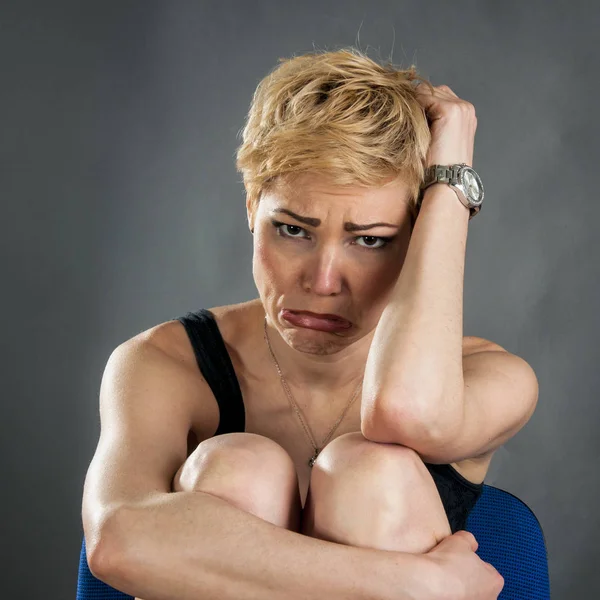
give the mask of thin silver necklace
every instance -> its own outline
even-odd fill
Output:
[[[272,349],[267,332],[267,318],[265,315],[264,324],[264,337],[271,355],[275,364],[279,377],[291,407],[299,418],[300,422],[312,445],[314,450],[313,456],[309,459],[308,464],[312,468],[319,454],[327,443],[343,419],[354,402],[362,385],[362,379],[360,382],[349,402],[343,412],[319,447],[315,443],[314,438],[299,409],[293,398],[291,391],[281,371],[281,369]]]

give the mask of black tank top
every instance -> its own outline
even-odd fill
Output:
[[[245,431],[245,410],[242,394],[234,368],[214,316],[208,309],[201,308],[176,319],[183,324],[192,345],[200,371],[213,392],[219,407],[220,419],[215,436],[228,433]],[[477,484],[469,481],[449,464],[436,464],[424,463],[431,475],[436,485],[449,521],[452,533],[465,528],[468,515],[483,491],[483,483]]]

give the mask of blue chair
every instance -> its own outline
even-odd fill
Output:
[[[550,590],[547,553],[543,532],[539,522],[529,507],[513,494],[484,483],[482,494],[469,515],[466,529],[476,537],[479,545],[477,553],[481,559],[493,565],[500,573],[506,582],[498,600],[550,600]],[[93,576],[88,567],[84,538],[81,550],[77,594],[77,600],[133,600],[132,596],[116,590]]]

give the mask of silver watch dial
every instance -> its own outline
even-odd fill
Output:
[[[465,169],[462,174],[463,183],[465,187],[465,190],[468,196],[471,201],[476,203],[480,201],[483,191],[481,182],[473,170]]]

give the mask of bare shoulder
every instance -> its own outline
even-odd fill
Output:
[[[262,325],[265,313],[261,300],[257,298],[246,302],[230,305],[215,307],[209,309],[213,314],[239,380],[254,381],[264,369],[263,357],[257,347],[257,343],[262,339]]]
[[[179,388],[186,390],[185,397],[190,400],[185,402],[189,410],[192,428],[188,435],[188,455],[198,442],[213,436],[218,426],[220,415],[217,401],[209,385],[203,376],[198,364],[190,339],[182,323],[177,320],[171,320],[156,325],[138,334],[127,343],[135,342],[141,347],[151,348],[162,357],[161,361],[171,374],[172,379],[176,376]]]
[[[197,439],[205,439],[215,433],[219,422],[219,409],[213,392],[201,373],[191,342],[182,323],[177,320],[170,320],[156,325],[134,336],[139,340],[161,350],[164,355],[181,366],[181,374],[196,391],[196,401],[191,405],[195,411],[192,418]],[[242,303],[208,308],[214,316],[227,349],[234,363],[239,363],[243,354],[243,344],[247,337],[245,333],[251,323],[255,322],[254,314],[258,315],[262,309],[262,305],[259,299]]]
[[[254,332],[254,328],[264,315],[264,308],[259,298],[240,303],[209,308],[215,317],[221,333],[226,343],[233,346],[241,344],[249,334]]]
[[[182,323],[177,320],[170,320],[156,325],[140,333],[135,337],[159,348],[173,359],[188,367],[195,373],[199,368],[188,336]],[[258,299],[242,303],[212,307],[208,309],[215,317],[220,332],[226,344],[233,347],[243,336],[245,328],[250,321],[250,313],[259,311],[263,308]]]

